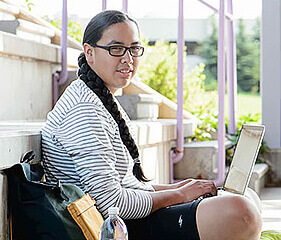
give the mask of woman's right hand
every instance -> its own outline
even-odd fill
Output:
[[[213,181],[207,180],[200,180],[190,179],[182,183],[185,183],[179,187],[175,189],[172,189],[153,192],[151,194],[153,202],[152,211],[153,212],[161,208],[173,205],[190,202],[198,198],[203,195],[210,194],[213,196],[217,195],[217,189]]]
[[[205,195],[210,194],[213,196],[216,196],[217,194],[217,188],[214,182],[210,180],[201,180],[193,179],[176,190],[180,191],[179,192],[182,200],[182,203],[184,203],[192,201],[200,197]]]

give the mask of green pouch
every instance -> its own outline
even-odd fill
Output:
[[[44,173],[42,165],[40,163],[32,164],[26,162],[16,164],[4,171],[8,178],[8,206],[12,221],[12,239],[19,240],[33,240],[81,240],[85,239],[83,233],[70,214],[67,209],[68,205],[84,196],[84,192],[76,186],[71,184],[52,184],[41,181]]]

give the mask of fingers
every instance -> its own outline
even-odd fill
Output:
[[[204,191],[203,195],[210,194],[212,196],[216,196],[217,194],[217,188],[214,182],[209,180],[204,180],[202,181],[201,179],[200,183],[202,188],[203,188],[203,193]]]
[[[192,179],[191,181],[184,186],[183,185],[183,189],[187,192],[185,192],[187,199],[192,198],[191,200],[197,199],[198,197],[209,194],[212,196],[216,196],[217,194],[217,188],[214,182],[209,180],[198,180]]]
[[[193,179],[187,179],[183,180],[179,182],[176,184],[176,188],[179,188],[191,182]]]

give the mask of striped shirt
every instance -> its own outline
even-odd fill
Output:
[[[72,82],[61,97],[52,111],[48,114],[46,123],[42,129],[42,142],[43,164],[47,181],[55,182],[59,179],[62,182],[75,184],[85,192],[89,192],[96,201],[97,207],[105,219],[108,216],[107,211],[110,206],[118,206],[120,211],[120,216],[125,219],[132,219],[145,217],[150,214],[152,207],[152,198],[149,192],[154,191],[152,186],[148,183],[143,183],[137,180],[132,173],[133,161],[127,149],[122,141],[117,123],[106,109],[101,101],[93,92],[82,80],[79,79]],[[120,111],[130,130],[132,133],[132,124],[120,104],[116,101]]]

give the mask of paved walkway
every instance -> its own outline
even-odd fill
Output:
[[[261,192],[260,196],[262,201],[262,212],[263,226],[262,230],[274,230],[281,231],[281,189],[280,187],[276,188],[264,188]]]

